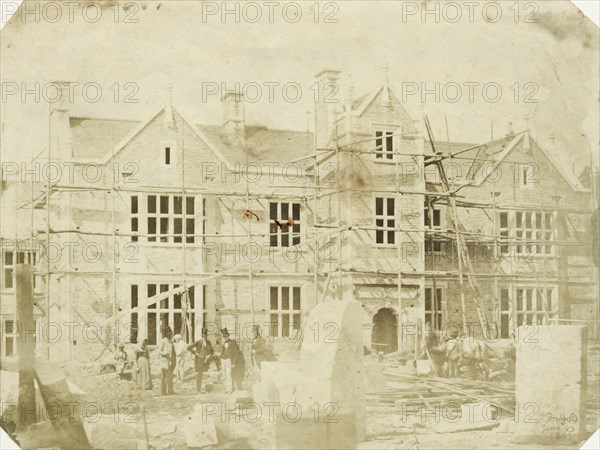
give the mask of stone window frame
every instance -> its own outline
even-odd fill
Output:
[[[435,310],[427,309],[427,291],[433,293],[434,288],[433,283],[427,283],[424,287],[424,323],[427,324],[428,316],[437,315],[438,323],[433,326],[429,324],[430,330],[441,330],[443,329],[447,319],[446,315],[447,313],[447,285],[444,283],[436,282],[435,290],[440,292],[439,305],[439,309]]]
[[[130,240],[133,242],[138,242],[139,238],[136,233],[139,233],[140,219],[140,200],[138,195],[130,195],[130,230],[132,235]]]
[[[2,249],[2,279],[1,290],[8,292],[15,292],[14,273],[16,264],[31,263],[33,254],[33,267],[35,268],[40,261],[40,253],[36,250],[31,250],[30,248],[20,249],[11,245],[9,245]],[[39,275],[34,274],[33,283],[34,293],[41,293],[41,283],[39,279]],[[12,254],[10,262],[7,262],[7,254]],[[10,286],[7,286],[7,280],[10,280]]]
[[[172,168],[176,166],[176,149],[177,149],[175,141],[161,141],[161,150],[160,159],[161,163],[164,168]],[[166,158],[166,152],[169,148],[169,162],[167,165]]]
[[[183,315],[182,300],[183,294],[171,294],[168,298],[139,309],[131,314],[131,329],[130,342],[135,343],[139,342],[138,333],[141,323],[145,328],[143,335],[149,340],[149,345],[158,345],[161,339],[161,327],[166,315],[166,320],[175,335],[180,332],[175,321],[177,314],[181,315],[179,325],[184,320]],[[162,282],[131,283],[130,287],[131,291],[130,296],[131,308],[138,307],[141,295],[145,300],[157,294],[181,287],[181,283],[170,281]],[[202,314],[202,319],[206,320],[206,285],[202,286],[200,299],[197,294],[199,290],[193,285],[188,287],[190,302],[187,312],[191,314],[192,335],[194,339],[198,332],[196,324],[198,314]],[[154,332],[150,334],[150,314],[154,314]],[[176,308],[176,301],[179,297],[180,308]],[[140,292],[140,287],[145,288],[145,292]],[[199,310],[198,305],[203,305]],[[205,322],[199,325],[204,326]],[[144,319],[140,320],[141,315]]]
[[[11,318],[12,319],[3,319],[1,324],[2,328],[2,356],[7,357],[13,357],[17,355],[16,348],[17,340],[16,325],[15,320]],[[7,330],[7,324],[11,324],[12,331]],[[8,340],[10,340],[10,354],[8,354],[9,346]]]
[[[136,233],[143,234],[140,229],[143,222],[146,234],[145,242],[152,245],[183,246],[183,239],[187,245],[195,245],[204,240],[196,240],[196,229],[198,222],[202,222],[204,235],[205,220],[204,213],[204,196],[175,193],[141,193],[131,195],[130,202],[131,242],[136,242],[140,240]],[[199,198],[203,204],[201,215],[197,206]],[[176,212],[176,199],[180,199],[180,212]],[[154,198],[154,205],[150,213],[150,197]],[[167,198],[166,205],[166,213],[163,207],[163,198]],[[151,219],[154,219],[154,224],[151,228]],[[189,201],[191,201],[193,206],[189,208]],[[176,232],[179,227],[181,232]],[[193,228],[191,233],[189,227]],[[189,209],[193,211],[188,213]],[[154,231],[150,232],[153,227]]]
[[[559,317],[559,309],[558,286],[553,284],[547,285],[544,287],[539,287],[535,285],[521,283],[511,287],[506,286],[500,288],[499,296],[500,304],[498,309],[500,329],[499,330],[501,338],[509,338],[515,331],[518,326],[533,324],[546,324],[549,322],[556,321]],[[546,304],[548,307],[548,318],[544,310],[544,292],[546,293]],[[542,298],[537,298],[542,292]],[[547,298],[548,292],[551,298]]]
[[[506,239],[515,241],[513,245],[515,255],[531,257],[551,257],[555,256],[556,246],[553,242],[557,237],[556,223],[557,215],[556,211],[522,210],[498,211],[500,237]],[[510,245],[500,243],[500,253],[504,255],[510,254]],[[546,225],[549,220],[551,223],[550,228]],[[541,227],[538,227],[538,223],[541,218]],[[521,244],[520,240],[526,241]],[[531,250],[535,247],[535,252]]]
[[[203,245],[206,244],[207,222],[207,200],[205,196],[201,196],[200,200],[201,206],[201,217],[202,231],[202,235],[200,240]]]
[[[302,284],[291,283],[289,284],[274,283],[268,285],[267,298],[267,305],[269,329],[269,336],[275,338],[290,338],[294,336],[294,332],[301,329],[302,325],[302,316],[303,288]],[[284,308],[284,294],[286,289],[288,293],[288,308]],[[284,335],[285,323],[284,318],[287,318],[287,334]],[[276,292],[276,305],[273,304],[273,293]]]
[[[443,220],[444,222],[443,210],[440,208],[433,208],[433,226],[429,229],[428,218],[428,209],[429,208],[425,207],[424,212],[424,226],[426,230],[437,230],[439,231],[443,229]],[[429,239],[426,233],[425,242],[425,253],[434,253],[436,254],[443,253],[443,242],[440,240],[434,237],[432,241],[432,246],[433,247],[429,248]],[[439,212],[439,224],[436,226],[435,213],[436,211]]]
[[[283,201],[269,200],[269,247],[291,247],[301,244],[302,217],[301,210],[301,201]],[[286,205],[288,217],[284,218],[284,210],[283,205]],[[291,217],[293,223],[291,227],[286,224]],[[276,219],[284,228],[280,228],[275,222]],[[276,211],[273,210],[273,205],[275,205]]]
[[[397,197],[392,195],[373,195],[373,223],[374,227],[373,240],[373,245],[377,247],[394,247],[397,245],[396,238],[396,231],[399,212],[397,206]],[[382,207],[382,211],[386,214],[378,214],[377,203],[379,199],[384,200]],[[388,215],[389,202],[391,199],[394,203],[394,211],[393,215]],[[381,240],[379,238],[379,233],[383,232]],[[393,226],[388,225],[390,221],[393,221]],[[384,224],[378,224],[381,220]],[[390,236],[392,236],[392,242],[390,242]],[[383,242],[378,242],[380,240]]]
[[[393,131],[380,130],[376,130],[375,133],[376,140],[375,141],[375,159],[381,159],[394,160],[394,140]],[[389,148],[391,141],[391,149]]]
[[[395,133],[402,128],[400,124],[381,123],[379,124],[372,124],[371,129],[371,134],[375,137],[374,144],[374,160],[378,162],[395,162],[399,155],[395,155],[394,152],[398,150],[398,135]],[[391,152],[388,147],[391,141]],[[382,134],[381,136],[377,136],[378,132]],[[379,149],[381,145],[381,151]]]

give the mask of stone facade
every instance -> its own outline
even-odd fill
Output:
[[[317,142],[312,134],[247,126],[242,109],[227,101],[223,127],[197,126],[168,104],[142,122],[70,117],[60,104],[53,116],[52,155],[58,163],[70,163],[72,174],[52,188],[49,206],[40,198],[39,230],[46,228],[45,215],[49,207],[51,249],[58,249],[50,264],[49,308],[38,311],[40,322],[58,324],[60,335],[49,348],[52,359],[95,359],[116,341],[158,340],[162,321],[181,333],[185,300],[177,286],[194,287],[186,307],[194,309],[186,339],[196,338],[204,326],[213,341],[219,339],[221,326],[233,330],[247,351],[250,323],[259,323],[280,351],[287,347],[309,311],[320,301],[354,299],[360,301],[366,314],[363,329],[365,346],[376,351],[414,351],[426,322],[462,324],[460,292],[450,212],[432,166],[425,166],[425,155],[431,152],[421,121],[412,120],[386,81],[366,96],[348,101],[343,111],[334,114],[326,103],[317,104]],[[458,191],[459,220],[467,241],[488,321],[501,326],[503,314],[512,330],[521,314],[517,302],[527,305],[529,292],[553,290],[546,301],[553,311],[551,319],[584,319],[596,306],[596,273],[587,243],[591,212],[589,190],[575,184],[554,164],[528,131],[484,144],[456,158],[465,170],[452,183],[469,183]],[[516,254],[516,212],[551,213],[553,250],[540,256]],[[426,228],[426,203],[433,199],[440,215],[433,235]],[[465,278],[467,318],[479,334],[472,293]],[[2,319],[10,317],[14,293],[2,282]],[[508,232],[508,254],[489,237]],[[535,182],[523,187],[522,176],[524,166],[531,167]],[[503,171],[490,175],[480,166],[490,160]],[[167,298],[158,298],[158,307],[146,304],[146,298],[168,291]],[[321,82],[337,79],[337,71],[321,72]],[[37,267],[41,282],[46,281],[46,259]],[[442,299],[435,309],[432,292],[441,288]],[[47,236],[38,235],[40,255]],[[543,231],[521,226],[523,233]]]
[[[564,321],[571,319],[590,326],[590,338],[597,339],[597,298],[594,293],[599,269],[593,266],[591,247],[591,196],[589,190],[573,184],[563,171],[553,164],[548,155],[536,142],[530,132],[505,137],[489,147],[506,153],[503,159],[489,164],[485,172],[489,175],[468,173],[469,164],[458,183],[470,180],[470,184],[460,190],[462,205],[458,210],[459,219],[467,240],[469,253],[478,282],[486,317],[490,324],[490,335],[505,338],[513,334],[520,323],[519,314],[530,313],[540,323],[553,319]],[[456,272],[457,251],[449,238],[453,233],[439,233],[433,239],[439,241],[437,252],[425,253],[427,270],[434,272]],[[460,286],[455,275],[442,274],[434,278],[443,284],[445,307],[443,322],[461,325]],[[465,278],[467,289],[467,316],[472,328],[479,336],[481,329],[476,317],[472,291]],[[440,205],[441,228],[451,228],[451,210],[446,206]],[[531,171],[527,183],[522,182],[524,167]],[[504,246],[500,238],[495,247],[493,235],[504,235],[506,240]],[[544,309],[549,310],[549,318],[533,314]],[[534,305],[539,300],[546,303],[543,309]],[[579,305],[586,305],[589,314],[583,313]],[[545,290],[548,294],[546,299],[538,298]],[[519,243],[519,235],[530,244]],[[502,332],[502,316],[506,320]],[[537,238],[537,245],[529,246]],[[432,177],[432,187],[436,180]]]

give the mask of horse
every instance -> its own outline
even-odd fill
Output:
[[[439,375],[445,376],[449,376],[449,364],[448,366],[449,349],[447,341],[442,338],[440,331],[434,330],[427,333],[425,339],[425,348],[429,357],[432,361],[433,365],[439,373]]]
[[[450,339],[443,336],[439,330],[435,330],[428,333],[426,337],[425,344],[427,350],[434,364],[437,368],[441,368],[441,375],[447,377],[458,377],[461,371],[470,367],[475,371],[477,378],[481,377],[486,380],[489,378],[489,369],[487,361],[488,355],[488,348],[487,343],[482,340],[473,337],[465,338]]]
[[[481,377],[485,380],[489,380],[488,351],[487,343],[479,339],[470,337],[468,338],[457,339],[454,346],[450,349],[448,357],[450,365],[454,364],[452,376],[458,376],[458,372],[464,367],[470,367],[475,371],[477,378]]]

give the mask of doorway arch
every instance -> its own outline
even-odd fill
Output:
[[[396,312],[390,308],[380,308],[373,317],[372,326],[372,347],[375,352],[382,352],[385,354],[395,352],[398,350],[398,330]]]

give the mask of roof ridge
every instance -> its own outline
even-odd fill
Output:
[[[435,143],[437,144],[438,143],[445,143],[456,144],[465,145],[476,146],[479,144],[472,142],[461,141],[457,141],[449,140],[451,141],[435,139]],[[430,142],[430,140],[429,139],[425,139],[425,142]]]
[[[279,132],[302,133],[308,133],[312,134],[313,132],[309,130],[296,130],[288,128],[272,128],[266,125],[256,124],[246,124],[246,128],[260,128],[265,131],[274,132]],[[198,127],[222,128],[222,124],[197,124]]]
[[[519,132],[513,133],[491,141],[486,141],[480,144],[476,144],[464,143],[466,145],[472,145],[472,146],[458,151],[462,153],[477,151],[478,154],[482,148],[491,147],[498,144],[502,142],[510,142],[516,137],[525,133],[530,130],[524,130]],[[436,141],[437,143],[446,141]],[[452,141],[449,143],[453,143]]]
[[[69,119],[74,119],[95,120],[110,121],[131,122],[140,122],[143,120],[139,119],[133,119],[119,118],[101,117],[95,116],[73,115],[69,115]]]
[[[505,140],[511,140],[515,137],[530,131],[529,129],[527,129],[517,132],[513,132],[500,138],[495,139],[490,141],[487,141],[479,145],[485,145],[499,142]]]
[[[288,128],[271,128],[267,127],[265,131],[282,132],[301,133],[313,133],[309,130],[295,130]]]

